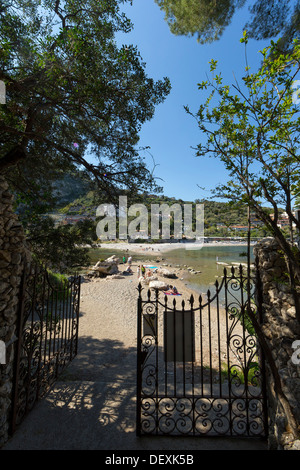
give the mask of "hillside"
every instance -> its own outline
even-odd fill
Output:
[[[151,204],[167,204],[171,206],[176,203],[183,207],[183,204],[197,204],[204,203],[204,214],[205,236],[218,236],[223,237],[237,235],[242,236],[246,235],[247,229],[247,207],[240,204],[236,204],[214,201],[201,200],[191,201],[186,201],[162,195],[141,195],[140,200],[135,202],[141,202],[146,205],[150,214]],[[89,217],[94,218],[96,215],[96,210],[100,202],[96,198],[96,192],[89,191],[59,209],[60,216],[67,216],[70,222],[73,216],[75,222],[78,217],[82,218]],[[261,224],[256,221],[252,216],[252,236],[264,236],[266,233]]]

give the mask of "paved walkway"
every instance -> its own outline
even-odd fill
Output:
[[[4,450],[128,450],[183,450],[187,451],[210,450],[266,450],[266,444],[260,440],[238,439],[177,437],[135,437],[135,385],[129,382],[125,390],[123,384],[117,381],[113,383],[93,382],[84,381],[66,382],[58,382],[48,395],[38,403],[3,449]]]
[[[113,369],[111,365],[107,364],[107,375],[111,381],[78,380],[78,375],[81,368],[85,368],[87,358],[84,353],[80,353],[66,370],[64,377],[65,381],[58,381],[44,399],[38,402],[2,450],[104,450],[134,450],[138,451],[147,450],[189,451],[208,450],[266,450],[266,443],[260,440],[244,439],[233,439],[193,437],[137,437],[135,432],[136,428],[136,394],[135,369],[128,371],[125,366],[122,372],[122,361],[120,361],[121,367]],[[81,374],[85,376],[83,369]],[[90,374],[89,370],[86,375]]]

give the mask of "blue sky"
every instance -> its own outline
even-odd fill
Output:
[[[166,76],[170,78],[172,89],[164,103],[158,106],[152,120],[144,124],[140,136],[140,146],[149,146],[156,164],[155,175],[164,180],[158,182],[164,189],[163,194],[189,201],[210,196],[210,190],[220,183],[227,181],[228,175],[222,163],[212,158],[195,157],[195,151],[190,147],[195,147],[203,138],[194,119],[185,112],[184,105],[188,105],[192,112],[196,112],[199,106],[204,100],[203,92],[199,91],[196,84],[206,79],[206,73],[209,73],[209,63],[211,59],[217,60],[224,79],[224,83],[231,84],[243,75],[245,66],[245,45],[240,43],[244,26],[248,18],[248,7],[238,10],[231,23],[226,29],[220,40],[211,44],[202,45],[197,42],[196,37],[191,38],[172,35],[164,18],[164,14],[153,0],[134,0],[132,6],[128,5],[122,8],[135,25],[132,32],[121,37],[122,43],[136,45],[146,66],[147,75],[157,80]],[[259,67],[261,56],[258,51],[267,46],[269,42],[253,41],[248,42],[247,54],[250,67],[254,72]],[[154,165],[151,157],[146,151],[142,153],[150,167]],[[201,190],[197,185],[206,188]]]

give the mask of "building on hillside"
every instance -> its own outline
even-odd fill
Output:
[[[260,226],[265,224],[259,219],[257,217],[255,213],[250,213],[250,223],[252,227],[255,227]]]
[[[248,230],[248,226],[246,225],[231,225],[230,228],[231,230],[240,231],[246,231]]]
[[[63,225],[73,225],[81,221],[90,220],[96,220],[96,217],[84,214],[82,215],[70,216],[66,216],[64,220],[62,222]]]
[[[282,228],[290,225],[288,213],[284,212],[280,214],[278,218],[277,225],[278,227]],[[274,213],[269,215],[274,221]],[[295,223],[292,223],[292,227],[294,228],[296,227]],[[295,216],[296,216],[296,213],[294,212],[291,213]]]

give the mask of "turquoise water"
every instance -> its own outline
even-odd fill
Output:
[[[206,293],[209,288],[213,292],[216,279],[221,279],[224,273],[224,266],[217,264],[217,261],[227,263],[233,262],[242,263],[246,263],[248,257],[239,255],[247,252],[247,246],[238,246],[233,245],[229,246],[222,246],[204,247],[199,250],[192,250],[178,249],[166,252],[159,255],[152,255],[148,253],[144,255],[136,254],[132,254],[134,263],[135,260],[150,261],[146,264],[160,265],[166,263],[174,267],[178,265],[182,266],[186,265],[193,268],[197,271],[202,271],[198,274],[193,274],[185,273],[183,277],[187,286],[200,293]],[[122,258],[123,254],[122,251],[103,249],[90,250],[92,263],[115,254]],[[155,263],[154,259],[160,259],[164,258],[159,264]],[[253,251],[251,247],[251,262],[253,262]],[[230,268],[226,269],[230,272]]]
[[[230,262],[243,263],[247,262],[247,256],[241,256],[239,255],[247,252],[247,246],[233,246],[224,246],[204,247],[200,250],[187,250],[181,249],[166,253],[166,257],[173,266],[177,264],[186,265],[193,268],[197,271],[202,271],[198,274],[185,274],[184,277],[185,281],[189,287],[200,293],[206,293],[208,289],[215,291],[213,287],[217,279],[220,281],[224,274],[224,266],[216,264],[217,262],[230,263]],[[250,258],[253,263],[253,248],[251,246]],[[226,268],[228,273],[230,273],[230,268]]]

